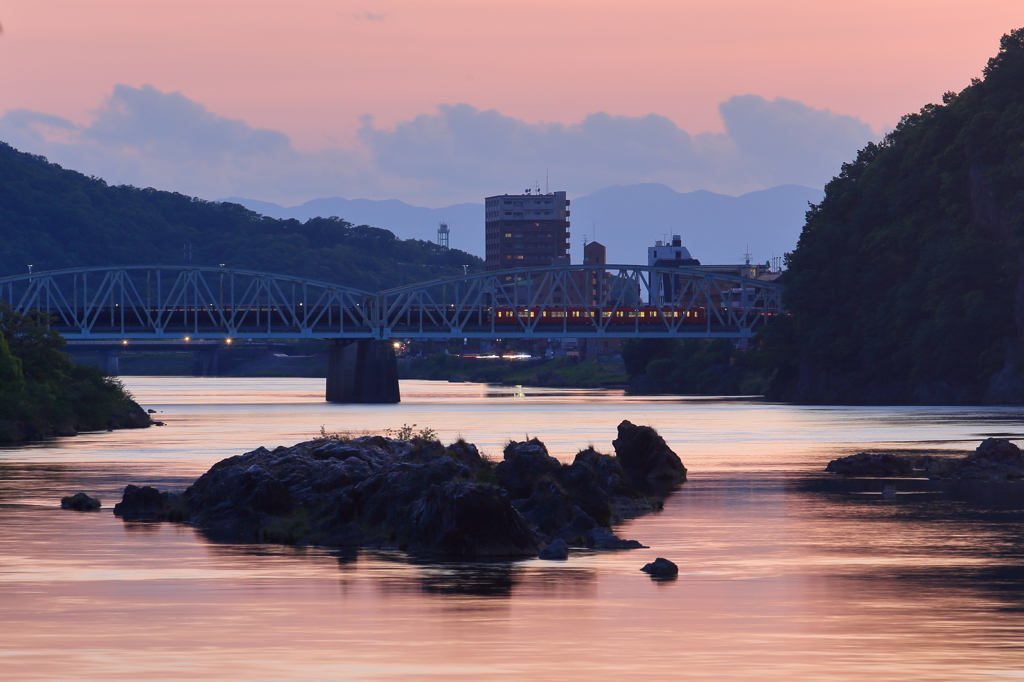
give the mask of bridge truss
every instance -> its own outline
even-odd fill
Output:
[[[748,338],[782,311],[781,284],[693,268],[658,268],[622,265],[585,265],[509,270],[438,280],[374,293],[314,280],[227,268],[152,266],[71,269],[0,278],[0,297],[16,311],[39,310],[50,317],[51,327],[71,341],[278,339],[499,338],[561,337]]]

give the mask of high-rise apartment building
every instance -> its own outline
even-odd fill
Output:
[[[564,191],[543,194],[529,191],[525,194],[492,196],[485,199],[485,241],[486,269],[490,271],[521,267],[549,266],[557,259],[563,259],[567,263],[569,243],[569,202]]]

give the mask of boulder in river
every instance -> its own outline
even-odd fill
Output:
[[[660,435],[650,426],[635,425],[625,419],[618,426],[618,436],[613,443],[617,459],[632,486],[641,490],[671,486],[685,481],[687,471],[680,459],[668,446]]]
[[[678,568],[676,564],[669,560],[659,557],[653,562],[647,564],[639,570],[649,574],[653,578],[670,578],[678,575]]]
[[[61,508],[77,511],[98,511],[101,507],[101,500],[91,497],[82,491],[72,496],[66,496],[61,499]]]
[[[128,485],[124,491],[122,501],[114,506],[113,513],[125,520],[144,521],[178,520],[176,509],[177,496],[168,492],[162,492],[150,486],[142,486]]]

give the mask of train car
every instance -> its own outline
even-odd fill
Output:
[[[593,324],[594,319],[600,317],[608,327],[657,327],[674,326],[679,323],[686,324],[706,324],[706,313],[704,307],[697,307],[686,309],[643,306],[637,308],[613,309],[569,307],[565,308],[546,308],[538,310],[531,310],[524,307],[501,307],[494,310],[496,324],[510,324],[523,320],[536,320],[536,326],[567,326],[571,327]]]

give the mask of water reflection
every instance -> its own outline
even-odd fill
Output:
[[[164,429],[95,434],[0,451],[0,598],[2,678],[24,680],[93,679],[361,679],[585,679],[589,682],[647,677],[720,680],[865,679],[1005,679],[1024,675],[1024,538],[1024,485],[943,482],[912,479],[846,480],[821,473],[829,459],[864,450],[961,454],[989,435],[1024,433],[1020,410],[997,408],[803,408],[746,401],[690,401],[667,397],[623,397],[619,391],[519,390],[520,396],[484,385],[404,383],[402,405],[336,406],[322,402],[322,380],[127,379],[128,386],[146,406],[163,410]],[[264,445],[288,444],[311,437],[320,427],[380,429],[412,423],[439,429],[444,439],[460,433],[497,455],[505,438],[530,430],[566,462],[591,441],[606,452],[621,419],[656,425],[690,470],[688,483],[666,500],[664,511],[627,522],[617,533],[651,546],[650,550],[572,553],[568,562],[438,562],[391,552],[218,543],[179,523],[125,524],[109,512],[129,482],[182,489],[216,461]],[[60,496],[82,489],[104,500],[101,514],[79,514],[58,509]],[[672,582],[654,582],[638,569],[660,555],[677,563],[681,574]],[[881,496],[885,485],[896,485],[893,500]]]

